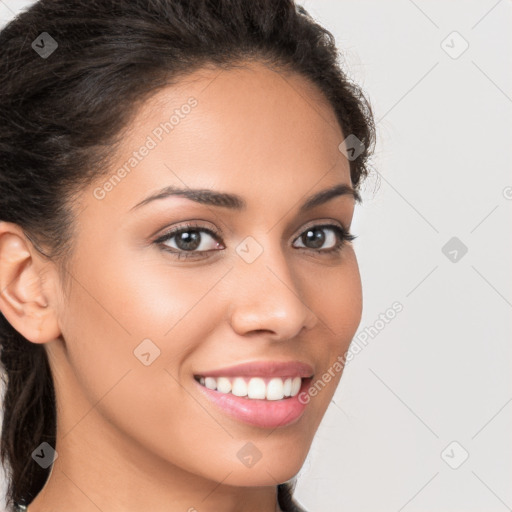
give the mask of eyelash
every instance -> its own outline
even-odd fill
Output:
[[[170,240],[180,234],[190,231],[205,232],[214,238],[218,244],[222,234],[205,227],[190,222],[172,229],[166,232],[156,239],[153,243],[158,245],[163,249],[179,259],[190,259],[188,258],[198,259],[199,256],[222,249],[217,249],[205,251],[187,251],[170,248],[162,243]],[[308,230],[327,229],[332,229],[336,234],[338,239],[334,247],[327,249],[313,249],[305,247],[298,247],[306,252],[311,251],[325,255],[329,255],[335,253],[339,253],[347,243],[358,237],[352,234],[344,228],[334,224],[320,224],[307,227],[295,240],[301,238]]]

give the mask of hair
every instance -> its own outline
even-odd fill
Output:
[[[55,263],[64,282],[73,247],[75,225],[71,207],[75,199],[85,187],[108,172],[112,156],[140,105],[161,89],[206,66],[224,69],[257,60],[278,70],[298,73],[317,86],[332,107],[345,137],[353,133],[362,144],[362,151],[356,159],[350,159],[350,177],[355,189],[369,173],[368,159],[375,144],[375,128],[371,106],[361,89],[345,74],[332,34],[314,21],[307,11],[292,0],[40,0],[14,18],[0,32],[0,220],[18,224],[37,251]],[[27,341],[0,313],[0,337],[2,373],[4,388],[0,456],[8,480],[7,505],[29,504],[46,483],[51,468],[42,469],[30,456],[44,440],[54,447],[56,439],[56,400],[52,376],[44,345]],[[303,510],[293,499],[293,485],[290,481],[278,485],[278,500],[282,509],[289,512]],[[58,47],[51,55],[41,56],[33,45],[45,31],[57,41]]]

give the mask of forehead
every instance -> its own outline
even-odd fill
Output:
[[[274,70],[261,63],[253,62],[229,69],[204,68],[161,90],[140,107],[127,130],[113,162],[111,175],[102,178],[103,184],[117,173],[123,175],[108,191],[108,201],[122,200],[125,206],[132,206],[149,192],[170,184],[182,187],[228,190],[248,198],[279,198],[285,190],[296,190],[297,197],[317,189],[337,183],[350,184],[349,163],[337,148],[344,138],[333,109],[319,89],[305,78],[295,73]]]

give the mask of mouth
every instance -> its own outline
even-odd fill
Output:
[[[304,399],[313,377],[288,376],[284,377],[270,377],[218,376],[194,375],[199,393],[221,413],[232,420],[256,427],[267,429],[283,428],[298,423],[302,417],[310,401]]]
[[[302,377],[298,375],[293,376],[273,377],[255,376],[251,377],[239,376],[216,376],[194,375],[194,379],[202,386],[210,390],[223,394],[228,394],[249,400],[256,400],[277,401],[290,399],[298,395],[301,389],[312,380],[312,376],[308,377]]]
[[[218,411],[234,420],[262,428],[274,428],[288,426],[299,421],[310,401],[307,392],[314,375],[314,369],[310,364],[296,360],[282,361],[276,360],[258,361],[254,360],[233,366],[194,372],[194,378],[198,390]]]

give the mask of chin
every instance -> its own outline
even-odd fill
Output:
[[[296,454],[291,460],[285,457],[283,457],[278,460],[274,457],[265,462],[263,457],[251,467],[245,467],[241,464],[235,468],[226,468],[226,472],[232,471],[231,475],[224,482],[230,485],[245,487],[272,486],[283,483],[295,477],[302,467],[307,454],[306,452],[303,457],[298,458]]]
[[[234,486],[241,487],[260,487],[275,486],[283,483],[293,478],[299,471],[300,467],[292,468],[277,468],[276,467],[269,469],[262,469],[258,471],[254,469],[245,471],[241,470],[232,473],[223,483]]]

